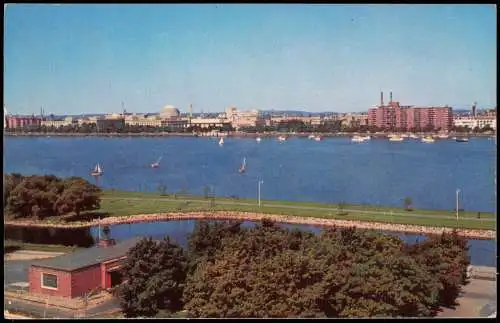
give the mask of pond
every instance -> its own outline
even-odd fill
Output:
[[[5,239],[22,241],[29,243],[52,244],[59,244],[71,246],[90,247],[98,241],[99,235],[99,227],[71,229],[67,228],[63,229],[59,228],[24,228],[5,225]],[[184,247],[186,247],[188,237],[194,229],[195,225],[198,220],[171,220],[169,221],[146,222],[127,224],[118,224],[109,226],[111,237],[119,241],[128,239],[139,236],[158,238],[162,238],[168,235],[174,240]],[[471,264],[477,266],[483,266],[496,267],[496,240],[480,240],[468,239],[469,247],[469,253],[471,257]],[[387,234],[396,235],[406,242],[411,244],[426,239],[426,235],[420,235],[404,233],[388,232],[381,232]],[[296,229],[317,233],[321,232],[322,228],[318,226],[299,224],[288,224],[280,223],[281,228]],[[254,226],[257,222],[247,221],[242,222],[242,227],[249,227]]]

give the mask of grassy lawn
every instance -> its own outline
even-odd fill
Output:
[[[387,223],[406,224],[441,227],[479,229],[495,230],[496,226],[495,222],[472,221],[462,216],[458,222],[454,219],[425,218],[411,217],[403,215],[379,214],[375,214],[350,212],[342,215],[338,211],[330,209],[320,210],[294,209],[275,207],[269,207],[264,204],[260,209],[257,205],[230,205],[216,204],[222,199],[216,199],[214,210],[221,211],[237,211],[258,212],[272,214],[279,214],[329,219],[352,220]],[[187,202],[166,197],[160,198],[159,195],[143,193],[123,193],[121,192],[114,195],[107,194],[107,198],[102,201],[100,211],[109,213],[109,216],[123,216],[139,214],[170,212],[180,211],[184,212],[206,210],[210,210],[210,204],[205,200]],[[407,212],[409,215],[414,214],[424,214],[416,211]],[[387,208],[387,210],[397,210],[402,213],[406,211],[402,209],[395,209]],[[249,202],[252,200],[239,200],[239,202]],[[137,199],[126,199],[126,197],[132,197]],[[318,205],[310,202],[311,206],[316,206]],[[429,213],[433,215],[440,215],[435,213]],[[288,203],[284,205],[292,205]]]
[[[34,244],[30,243],[24,243],[19,241],[5,240],[4,243],[4,253],[8,253],[20,250],[40,251],[51,252],[72,252],[79,248],[76,247],[59,245]]]
[[[199,200],[203,203],[208,203],[204,197],[188,195],[183,196],[178,194],[177,200],[172,197],[172,195],[164,196],[157,193],[128,192],[116,191],[104,191],[102,195],[104,199],[103,204],[108,203],[109,199],[129,198],[138,199],[161,199],[167,201],[171,201],[174,203],[180,203],[180,200],[186,199],[193,200]],[[436,210],[414,209],[411,211],[407,211],[403,208],[379,206],[355,205],[345,204],[344,209],[368,211],[388,212],[412,214],[437,216],[441,215],[446,216],[454,216],[457,214],[452,210]],[[262,200],[262,204],[267,204],[289,206],[296,206],[320,208],[324,208],[330,210],[338,207],[338,204],[329,204],[310,202],[294,201]],[[216,197],[216,204],[218,201],[229,202],[249,203],[257,205],[258,201],[254,199],[236,199],[224,197]],[[460,211],[459,218],[477,218],[477,212]],[[481,212],[481,218],[495,218],[494,213]],[[291,209],[286,208],[282,211],[291,212]],[[302,213],[307,210],[301,210]],[[138,200],[130,200],[136,202]]]

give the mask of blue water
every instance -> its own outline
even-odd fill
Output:
[[[111,225],[110,230],[111,236],[118,241],[129,239],[133,237],[144,236],[146,237],[151,236],[158,239],[168,236],[177,242],[183,247],[187,247],[187,240],[194,228],[197,220],[174,220],[172,221],[165,221]],[[468,240],[469,246],[469,254],[471,257],[471,265],[482,266],[496,267],[496,242],[492,240],[472,240]],[[289,229],[299,229],[305,231],[311,231],[315,233],[321,232],[322,228],[317,226],[298,224],[280,224],[280,226]],[[395,235],[399,237],[404,241],[411,244],[426,239],[426,237],[412,234],[402,233],[391,233],[387,232],[387,234]],[[98,227],[91,227],[91,233],[94,238],[98,238]],[[250,227],[255,225],[255,222],[244,221],[241,227]]]
[[[94,182],[89,173],[92,167],[98,162],[102,163],[105,172],[99,183],[101,187],[133,191],[155,191],[160,183],[166,184],[169,192],[177,192],[183,189],[195,194],[202,194],[205,184],[214,187],[216,195],[257,198],[257,181],[263,179],[262,197],[266,199],[300,200],[330,203],[348,203],[402,206],[404,197],[411,197],[415,208],[447,209],[455,209],[456,189],[460,188],[460,208],[473,211],[496,212],[495,182],[496,154],[495,141],[484,138],[473,138],[467,143],[457,143],[452,140],[439,140],[432,144],[425,144],[411,139],[401,143],[390,142],[386,139],[375,139],[362,143],[352,143],[349,138],[328,138],[319,142],[293,137],[281,144],[275,139],[264,139],[259,143],[249,138],[226,138],[224,147],[219,147],[216,138],[191,138],[171,137],[167,138],[79,137],[75,138],[49,137],[4,137],[4,173],[17,172],[27,175],[32,174],[48,173],[60,176],[80,176]],[[237,172],[244,156],[247,161],[247,172],[243,174]],[[151,169],[149,165],[156,160],[163,155],[161,168]]]

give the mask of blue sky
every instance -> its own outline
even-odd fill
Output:
[[[123,101],[127,110],[133,112],[156,112],[169,103],[184,112],[191,103],[195,112],[221,111],[232,104],[240,109],[331,111],[366,111],[371,105],[378,104],[381,90],[403,104],[426,105],[448,105],[463,109],[476,100],[479,108],[496,106],[496,8],[492,5],[199,5],[110,5],[7,5],[4,21],[4,101],[10,113],[38,113],[42,105],[47,113],[67,114],[119,112]]]

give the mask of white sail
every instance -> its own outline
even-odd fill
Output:
[[[96,171],[99,173],[102,173],[102,169],[99,163],[98,163],[96,167]]]
[[[243,163],[242,167],[245,168],[246,166],[246,158],[243,159]]]

